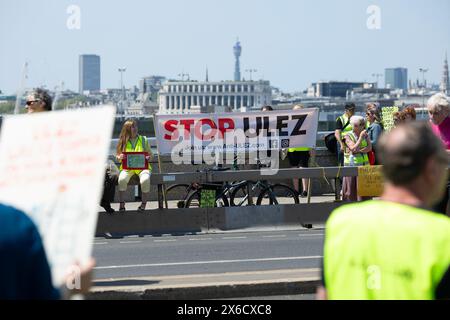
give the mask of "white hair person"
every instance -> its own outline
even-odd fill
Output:
[[[427,102],[427,109],[430,111],[436,112],[440,112],[444,111],[448,114],[450,111],[449,98],[443,93],[437,93],[430,97],[428,101]]]
[[[357,126],[361,126],[365,127],[366,121],[364,117],[357,115],[355,115],[350,118],[350,123],[352,127],[354,127],[356,123]]]

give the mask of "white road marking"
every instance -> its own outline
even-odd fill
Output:
[[[140,243],[143,241],[120,241],[119,243],[123,244],[136,243]]]
[[[223,260],[203,261],[181,262],[165,263],[143,264],[129,265],[107,266],[101,266],[93,269],[99,270],[112,269],[135,268],[150,267],[173,266],[185,265],[189,265],[220,264],[233,263],[252,262],[277,261],[298,260],[319,259],[323,256],[298,256],[296,257],[289,257],[267,258],[246,259],[236,260]]]
[[[299,234],[300,237],[307,236],[324,236],[324,234]]]
[[[197,238],[199,239],[195,238],[191,238],[187,240],[192,241],[199,241],[214,240],[211,238]]]
[[[235,237],[222,237],[222,239],[227,239],[225,240],[232,239],[245,239],[248,237],[244,236],[237,236]]]
[[[277,238],[286,237],[286,235],[269,235],[265,236],[261,236],[264,238]]]
[[[154,242],[175,242],[178,240],[174,239],[169,239],[165,240],[154,240]]]
[[[94,242],[94,245],[101,245],[108,244],[108,242]]]

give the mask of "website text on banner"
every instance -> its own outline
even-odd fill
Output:
[[[318,123],[318,108],[299,110],[289,110],[265,112],[232,113],[212,114],[170,115],[156,115],[156,137],[159,142],[159,150],[160,154],[188,153],[193,154],[211,152],[218,153],[253,152],[272,149],[277,150],[298,147],[315,147]]]
[[[93,241],[98,215],[98,205],[101,196],[107,156],[113,127],[115,112],[114,107],[102,107],[76,110],[47,112],[30,115],[8,116],[3,122],[0,140],[0,202],[17,207],[29,214],[36,224],[43,239],[46,252],[52,272],[54,286],[60,287],[66,275],[76,272],[70,268],[77,262],[84,266],[91,258]]]

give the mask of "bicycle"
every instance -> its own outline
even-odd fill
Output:
[[[178,200],[176,203],[176,208],[184,208],[186,198],[191,191],[197,188],[198,187],[193,185],[196,183],[191,183],[193,184],[178,184],[172,185],[167,188],[165,192],[166,199],[169,200]],[[169,208],[171,208],[170,206],[170,202],[168,202]]]
[[[241,188],[248,183],[247,181],[231,182],[213,183],[206,183],[198,184],[197,189],[189,194],[186,199],[184,208],[196,206],[202,207],[201,199],[202,193],[204,189],[211,190],[215,191],[215,201],[214,206],[219,207],[230,206],[230,202],[228,200],[229,196],[231,200],[231,196],[236,188]],[[220,170],[223,171],[231,169],[229,168],[225,168]],[[212,169],[217,170],[218,169]]]
[[[166,190],[166,197],[170,199],[175,196],[181,194],[183,195],[177,203],[177,208],[201,207],[202,203],[202,192],[207,192],[203,190],[211,190],[215,192],[215,201],[214,206],[219,207],[224,207],[229,206],[228,196],[230,196],[232,188],[234,188],[236,184],[226,182],[216,183],[202,183],[194,182],[190,184],[178,184],[170,186]],[[197,170],[197,172],[222,171],[228,170],[231,168],[226,168],[214,167],[214,168],[202,170],[203,171]]]
[[[235,187],[232,191],[230,198],[230,202],[232,206],[253,205],[266,205],[289,204],[299,204],[299,195],[294,189],[284,184],[272,184],[262,180],[257,182],[251,181],[245,181],[241,183],[241,185]],[[251,193],[258,189],[261,190],[256,197]],[[250,189],[250,197],[248,191]]]
[[[256,203],[256,205],[270,205],[285,204],[299,204],[299,195],[297,191],[285,184],[280,183],[272,184],[265,180],[260,180],[258,181],[243,181],[234,187],[230,196],[230,202],[232,206],[241,206],[247,203],[246,205],[252,205]],[[261,163],[260,159],[256,159],[258,168],[259,169],[268,166]],[[258,189],[260,190],[256,198],[253,194],[251,193]]]

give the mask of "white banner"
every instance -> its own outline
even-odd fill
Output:
[[[115,108],[111,107],[99,107],[74,111],[53,111],[27,115],[9,116],[4,119],[1,130],[0,143],[0,202],[19,208],[29,214],[37,226],[43,239],[45,249],[52,271],[53,284],[59,287],[67,274],[75,271],[69,267],[76,263],[85,264],[91,256],[92,247],[97,220],[99,204],[105,173],[105,167],[114,121]]]
[[[163,115],[155,115],[155,125],[156,137],[160,154],[185,153],[195,153],[213,152],[218,153],[241,152],[251,152],[263,150],[299,147],[315,147],[318,123],[318,115],[319,111],[316,107],[297,110],[287,110],[260,112],[209,114]]]

